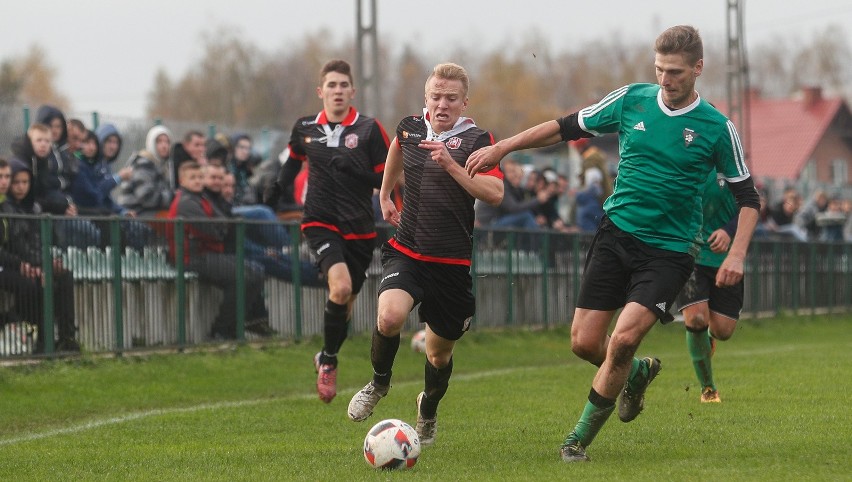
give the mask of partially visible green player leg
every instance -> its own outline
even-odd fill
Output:
[[[702,389],[701,402],[721,402],[718,392],[713,380],[712,363],[712,352],[713,345],[710,337],[708,328],[694,329],[687,326],[686,337],[687,345],[696,375]]]

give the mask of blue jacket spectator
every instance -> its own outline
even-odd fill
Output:
[[[595,232],[604,214],[603,205],[604,197],[604,193],[602,185],[603,174],[599,168],[595,167],[590,167],[582,173],[584,184],[583,189],[577,192],[575,199],[576,205],[577,226],[584,232]]]
[[[81,214],[98,215],[105,215],[116,214],[125,215],[129,211],[112,200],[111,192],[117,185],[120,176],[112,174],[106,162],[102,158],[99,140],[93,131],[87,131],[82,140],[81,147],[77,154],[79,161],[79,171],[71,187],[71,195]]]

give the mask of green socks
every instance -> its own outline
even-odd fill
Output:
[[[615,406],[615,400],[605,399],[591,388],[588,401],[586,404],[580,419],[573,430],[566,439],[563,445],[568,445],[575,441],[579,441],[583,447],[588,447],[614,410]]]
[[[716,390],[713,380],[711,361],[711,344],[708,327],[698,330],[694,330],[687,327],[686,336],[687,346],[697,378],[701,385],[701,389],[708,386]]]

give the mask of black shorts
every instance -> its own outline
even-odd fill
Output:
[[[738,320],[743,306],[744,292],[744,284],[743,280],[733,286],[721,288],[716,286],[715,281],[718,268],[700,265],[696,265],[693,272],[677,298],[678,307],[680,311],[691,305],[707,301],[710,311],[715,312],[734,320]]]
[[[679,292],[693,270],[694,258],[688,254],[651,247],[616,226],[605,216],[601,222],[587,254],[584,273],[577,304],[578,308],[602,311],[615,311],[629,302],[636,302],[654,312],[663,323],[671,322],[673,317],[669,311]]]
[[[458,340],[470,326],[471,319],[475,312],[475,300],[472,290],[472,281],[469,266],[420,261],[405,255],[386,243],[382,247],[382,261],[383,271],[378,290],[379,294],[388,289],[402,289],[411,295],[415,305],[420,304],[418,312],[421,322],[428,324],[431,330],[443,338],[450,340]]]
[[[352,293],[358,295],[366,279],[366,273],[373,256],[375,240],[371,239],[345,240],[340,233],[320,227],[312,227],[302,230],[308,242],[314,262],[327,278],[328,270],[335,264],[344,262],[347,266],[352,283]]]

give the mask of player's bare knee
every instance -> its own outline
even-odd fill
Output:
[[[711,334],[716,340],[721,341],[725,341],[729,340],[732,336],[734,331],[734,327],[729,328],[727,327],[723,327],[721,328],[711,328],[710,330]]]
[[[446,367],[449,363],[452,356],[452,352],[446,353],[441,352],[437,353],[427,353],[427,359],[430,364],[434,367],[438,369],[442,369]]]
[[[335,303],[340,304],[344,304],[348,303],[352,294],[352,290],[351,285],[345,284],[340,284],[330,288],[329,295],[329,299]]]
[[[580,358],[591,363],[599,366],[605,358],[606,351],[605,347],[596,341],[588,340],[584,341],[580,338],[572,338],[571,343],[572,352]]]
[[[380,309],[378,313],[377,324],[378,331],[384,336],[394,336],[400,333],[405,321],[407,313],[401,316],[397,311],[392,308],[385,307]]]
[[[731,338],[736,328],[737,321],[734,319],[719,315],[714,313],[709,324],[709,330],[714,339],[721,341],[725,341]]]

